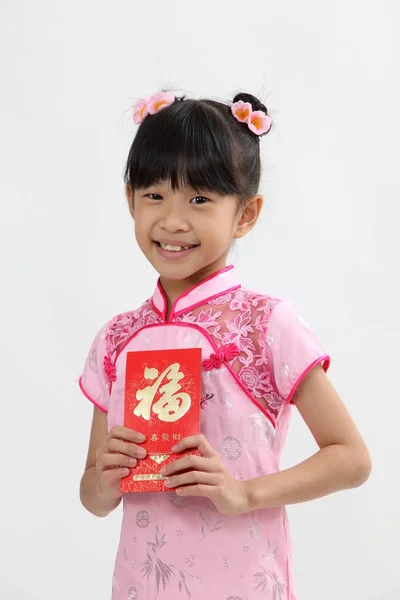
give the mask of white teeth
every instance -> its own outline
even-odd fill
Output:
[[[161,248],[169,251],[178,252],[182,250],[186,250],[190,248],[190,246],[178,246],[166,244],[159,242],[159,244]]]

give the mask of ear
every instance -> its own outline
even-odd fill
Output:
[[[126,187],[125,192],[128,202],[130,212],[133,219],[135,219],[134,200],[134,193],[131,188],[129,184],[126,184]]]
[[[243,208],[240,209],[239,217],[237,222],[236,231],[234,235],[234,240],[245,236],[256,224],[263,206],[263,198],[260,194],[249,199],[246,203]]]

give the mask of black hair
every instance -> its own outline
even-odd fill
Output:
[[[186,185],[196,190],[212,192],[223,195],[235,195],[241,204],[258,192],[261,173],[260,148],[260,137],[251,131],[246,124],[236,120],[231,111],[231,105],[209,99],[196,100],[179,97],[171,105],[155,114],[146,116],[140,126],[132,143],[126,163],[124,181],[132,190],[144,188],[163,181],[169,181],[173,190]],[[267,107],[252,94],[240,93],[233,98],[233,103],[240,100],[251,103],[253,111],[262,109],[267,115]]]

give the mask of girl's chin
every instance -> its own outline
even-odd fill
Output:
[[[215,263],[192,266],[186,265],[188,266],[181,265],[174,268],[170,266],[167,268],[153,262],[153,266],[159,274],[161,279],[177,282],[186,280],[188,285],[190,286],[200,282],[225,266],[224,264]]]
[[[154,265],[156,269],[162,279],[170,280],[175,281],[179,281],[187,279],[191,277],[197,273],[198,269],[193,269],[171,268],[158,268]]]
[[[186,264],[180,263],[164,264],[160,261],[152,261],[153,266],[159,274],[161,278],[167,280],[176,281],[189,280],[195,277],[197,273],[201,273],[205,269],[207,269],[207,266],[199,264]]]

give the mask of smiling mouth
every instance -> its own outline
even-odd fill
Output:
[[[192,245],[174,245],[168,244],[161,242],[157,242],[156,240],[155,244],[162,249],[171,252],[180,252],[189,250],[198,246],[198,244]]]

